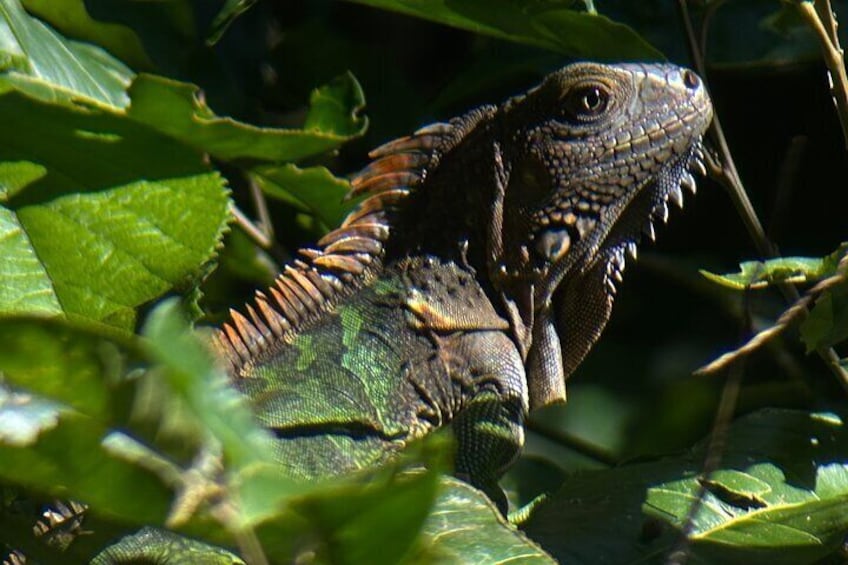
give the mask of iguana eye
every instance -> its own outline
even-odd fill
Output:
[[[583,120],[595,118],[605,111],[609,102],[609,92],[601,85],[597,84],[579,85],[571,90],[567,93],[564,102],[565,112],[574,119]]]

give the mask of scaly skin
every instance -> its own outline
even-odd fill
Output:
[[[458,443],[457,471],[496,496],[501,494],[495,482],[515,454],[522,437],[521,423],[528,406],[521,358],[508,335],[508,322],[497,314],[469,267],[432,258],[415,257],[391,263],[375,279],[292,339],[291,344],[245,368],[236,383],[249,396],[260,422],[277,434],[278,459],[294,477],[307,478],[331,475],[375,465],[402,448],[408,441],[462,417],[462,425],[455,425]],[[473,306],[476,318],[464,324],[450,314]],[[448,311],[440,319],[429,305],[437,303]]]

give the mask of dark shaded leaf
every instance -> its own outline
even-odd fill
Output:
[[[214,44],[218,42],[227,29],[237,17],[246,11],[258,1],[256,0],[226,0],[224,5],[215,17],[208,35],[207,44]]]
[[[127,113],[129,118],[178,140],[185,144],[224,160],[252,159],[276,162],[283,161],[295,161],[334,149],[351,138],[362,134],[367,126],[367,119],[357,115],[364,105],[364,98],[361,89],[352,74],[346,74],[326,86],[316,89],[311,98],[312,104],[303,129],[264,128],[237,121],[231,118],[217,116],[205,105],[196,86],[152,75],[140,75],[133,83],[129,93],[133,101]]]
[[[358,3],[399,12],[474,32],[489,35],[501,39],[529,44],[558,52],[571,57],[614,60],[629,59],[662,59],[662,55],[628,27],[610,20],[602,16],[576,10],[571,0],[538,0],[531,2],[512,0],[466,0],[462,1],[442,0],[423,3],[407,0],[351,0]]]
[[[800,327],[801,338],[809,352],[823,347],[827,348],[848,339],[848,281],[843,283],[823,293],[816,301],[809,314]]]

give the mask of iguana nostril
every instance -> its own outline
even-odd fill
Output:
[[[682,72],[682,76],[684,84],[690,89],[694,89],[700,86],[700,79],[697,74],[685,68]]]

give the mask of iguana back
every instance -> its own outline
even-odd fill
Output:
[[[430,126],[371,152],[374,161],[352,181],[354,196],[367,196],[340,226],[283,271],[275,285],[220,330],[216,343],[235,385],[249,396],[260,421],[278,436],[278,456],[294,476],[311,477],[350,471],[385,460],[411,440],[450,423],[458,442],[456,472],[505,506],[496,481],[523,445],[523,419],[529,409],[565,399],[564,382],[596,341],[608,319],[628,251],[632,256],[643,232],[653,237],[653,221],[668,218],[668,200],[682,206],[682,186],[695,190],[689,166],[700,166],[700,139],[711,118],[711,104],[697,75],[672,65],[600,65],[581,62],[549,75],[541,85],[498,106],[483,106],[446,123]]]

